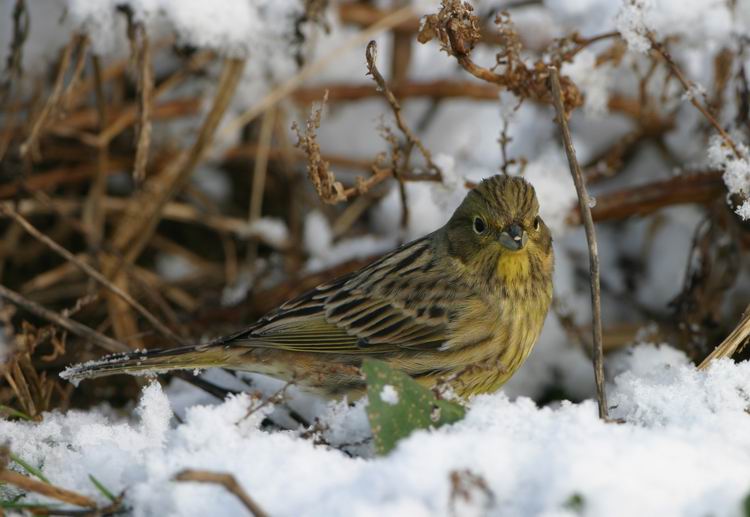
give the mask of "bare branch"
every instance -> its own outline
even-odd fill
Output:
[[[97,508],[96,502],[92,499],[72,491],[60,488],[50,484],[35,480],[31,478],[7,469],[4,469],[0,471],[0,481],[7,483],[27,491],[34,492],[73,505],[88,508]]]
[[[251,514],[256,517],[268,517],[269,514],[265,512],[251,496],[245,491],[232,474],[212,472],[211,471],[187,469],[178,473],[174,478],[176,481],[208,483],[221,485],[227,490],[237,497]]]
[[[695,93],[694,85],[688,80],[665,47],[650,36],[649,37],[653,49],[656,52],[664,59],[675,76],[682,85],[690,101],[701,113],[706,119],[717,131],[725,142],[732,150],[737,158],[742,158],[744,157],[733,140],[704,105],[699,102]]]
[[[0,213],[11,218],[32,236],[41,242],[56,253],[75,265],[82,271],[99,283],[105,288],[119,297],[134,308],[145,318],[164,336],[184,345],[186,342],[162,323],[144,307],[127,293],[108,280],[98,271],[78,258],[65,248],[35,228],[29,221],[8,205],[0,203]]]
[[[581,215],[584,225],[588,245],[590,266],[593,327],[593,353],[595,381],[596,383],[600,418],[608,420],[608,410],[604,382],[600,284],[599,261],[595,229],[591,212],[590,201],[581,170],[576,157],[575,150],[567,123],[566,113],[557,68],[551,65],[548,69],[553,102],[557,113],[557,118],[560,125],[571,174],[576,187]]]
[[[719,358],[730,357],[739,349],[746,345],[750,339],[750,305],[746,308],[742,319],[731,333],[725,338],[723,342],[716,347],[701,363],[698,368],[703,369],[707,368],[711,362]]]
[[[366,56],[368,71],[378,86],[378,90],[382,93],[390,105],[394,114],[398,127],[407,139],[410,145],[416,146],[420,151],[424,158],[431,172],[441,178],[443,173],[438,166],[434,163],[430,152],[408,126],[402,117],[400,104],[394,95],[389,89],[382,75],[377,68],[375,62],[377,58],[377,45],[374,40],[369,42],[366,51]]]
[[[132,350],[128,346],[120,342],[110,338],[84,325],[50,310],[45,308],[40,305],[5,287],[0,284],[0,296],[34,314],[39,317],[51,322],[80,337],[90,340],[102,348],[110,352],[126,352]]]

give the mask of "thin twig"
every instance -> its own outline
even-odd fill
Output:
[[[20,147],[20,155],[26,157],[30,152],[35,153],[38,145],[38,141],[41,132],[47,121],[55,109],[62,95],[65,75],[69,65],[78,36],[74,36],[65,47],[62,54],[52,92],[41,110],[35,119],[28,137]]]
[[[726,193],[726,188],[722,180],[722,172],[709,170],[687,173],[664,180],[655,181],[602,194],[596,196],[596,206],[591,209],[594,220],[598,222],[610,220],[621,220],[634,216],[645,216],[665,207],[683,204],[710,204]],[[567,218],[567,223],[573,225],[581,224],[581,214],[573,207]]]
[[[168,78],[155,87],[151,95],[151,101],[153,108],[152,118],[155,117],[161,105],[155,106],[156,101],[190,77],[191,74],[200,69],[212,60],[214,56],[211,52],[204,51],[198,53],[192,58],[186,66],[179,69]],[[95,146],[100,146],[105,145],[110,142],[124,131],[128,127],[136,121],[138,113],[137,106],[132,105],[121,111],[97,137],[83,142]],[[103,79],[106,72],[102,71]]]
[[[377,57],[377,45],[375,41],[370,41],[366,49],[366,57],[368,72],[373,78],[377,85],[379,90],[383,95],[391,106],[397,125],[410,144],[415,146],[419,149],[432,173],[442,178],[442,172],[438,166],[434,163],[430,152],[408,126],[402,117],[400,104],[388,87],[385,80],[375,64]]]
[[[269,159],[277,108],[273,107],[264,114],[262,119],[260,131],[258,138],[258,152],[255,159],[250,197],[248,222],[249,226],[261,217],[267,172],[267,168]],[[248,266],[252,269],[254,261],[257,256],[258,246],[257,240],[253,240],[248,246],[247,259]]]
[[[195,167],[202,159],[212,141],[217,128],[233,96],[244,67],[244,61],[237,59],[227,59],[218,82],[217,92],[213,104],[200,129],[196,140],[188,151],[175,159],[167,170],[144,189],[141,195],[133,197],[119,227],[114,232],[113,241],[118,248],[122,250],[128,261],[134,261],[141,253],[157,226],[165,206],[186,183]],[[114,271],[108,271],[108,275],[114,275]]]
[[[128,346],[120,342],[110,338],[72,319],[65,317],[38,304],[24,297],[20,294],[5,287],[0,284],[0,297],[4,298],[41,318],[51,322],[80,337],[85,339],[89,339],[102,348],[110,352],[126,352],[132,350]]]
[[[272,108],[264,115],[258,139],[258,152],[255,158],[255,165],[253,173],[252,189],[249,210],[249,221],[252,222],[261,217],[263,196],[265,188],[265,182],[267,170],[267,166],[270,152],[272,135],[275,119],[276,109]]]
[[[197,225],[212,229],[218,233],[230,233],[242,239],[257,239],[266,245],[278,250],[285,250],[286,246],[267,238],[267,236],[255,228],[249,226],[246,219],[208,213],[187,203],[169,202],[164,208],[161,219]],[[37,190],[35,194],[37,200],[23,199],[17,206],[17,211],[27,216],[32,214],[56,212],[60,215],[66,215],[82,210],[82,202],[75,200],[58,199],[54,200],[42,198]],[[103,197],[102,202],[102,208],[103,212],[124,213],[128,208],[128,199],[116,197]],[[110,254],[120,253],[110,246],[103,243],[95,249],[100,249]],[[82,224],[73,228],[88,237],[88,232]],[[0,201],[0,205],[10,206],[11,202],[7,201]],[[0,247],[0,251],[4,251],[4,247]],[[127,262],[122,258],[123,265]],[[74,225],[72,218],[69,222]]]
[[[397,10],[380,19],[365,29],[335,48],[325,55],[301,69],[297,74],[270,92],[257,103],[239,116],[223,126],[220,136],[232,135],[239,129],[249,123],[262,113],[288,96],[301,86],[308,79],[332,63],[341,59],[342,54],[354,47],[360,45],[380,33],[403,22],[413,16],[413,7],[409,5]]]
[[[248,495],[232,474],[212,472],[211,471],[187,469],[175,475],[174,480],[185,482],[185,481],[216,484],[221,485],[239,499],[250,513],[256,517],[268,517],[269,514],[264,511],[252,497]]]
[[[397,85],[393,85],[389,88],[398,99],[415,98],[423,97],[437,100],[441,99],[464,98],[476,100],[497,102],[501,88],[493,84],[462,80],[441,80],[418,82],[403,82]],[[292,93],[292,97],[296,103],[308,104],[320,99],[328,89],[330,102],[349,101],[355,101],[379,95],[379,92],[373,90],[369,83],[356,84],[346,83],[330,83],[331,84],[305,86]]]
[[[69,504],[87,508],[97,508],[96,502],[92,499],[72,491],[60,488],[50,484],[35,480],[11,470],[4,469],[0,471],[0,482],[4,482],[12,485],[24,490],[37,493]]]
[[[138,62],[139,66],[138,89],[140,94],[138,106],[138,135],[134,168],[133,174],[136,181],[141,182],[145,177],[151,138],[151,123],[150,119],[152,104],[152,96],[154,88],[154,82],[151,64],[151,48],[145,28],[142,24],[137,24],[134,29],[134,34],[140,34],[141,45],[138,51]]]
[[[730,357],[740,348],[746,344],[750,338],[750,304],[746,309],[744,314],[741,320],[735,328],[699,365],[698,369],[705,369],[713,360],[724,357]]]
[[[88,37],[84,35],[80,35],[78,39],[77,52],[77,59],[69,80],[64,90],[61,94],[60,104],[62,111],[68,111],[73,105],[74,98],[73,97],[75,90],[80,81],[84,69],[90,43]]]
[[[21,77],[22,73],[22,58],[23,46],[28,36],[30,24],[29,14],[27,9],[25,0],[17,0],[13,10],[13,33],[6,62],[5,72],[7,77],[0,85],[0,105],[4,105],[9,96],[13,81]]]
[[[25,218],[9,205],[0,203],[0,213],[11,218],[26,230],[29,234],[66,259],[74,264],[85,273],[130,305],[146,319],[163,335],[182,345],[187,345],[185,341],[163,324],[144,307],[127,293],[108,280],[98,271],[78,258],[65,248],[42,233]]]
[[[595,380],[597,391],[600,418],[608,420],[608,411],[604,381],[600,283],[599,262],[595,229],[590,207],[590,200],[576,156],[575,150],[567,123],[566,114],[557,68],[553,66],[548,67],[553,102],[557,113],[558,121],[560,125],[566,153],[577,194],[588,245],[590,266],[593,326],[593,356]]]
[[[728,133],[724,130],[712,114],[708,110],[705,106],[698,101],[694,87],[683,73],[670,54],[662,44],[654,40],[650,35],[649,37],[652,47],[666,62],[674,75],[682,85],[690,101],[717,131],[728,146],[730,147],[737,158],[745,158]]]
[[[287,395],[286,394],[289,388],[295,384],[295,379],[293,379],[288,381],[274,393],[267,397],[258,405],[249,409],[243,418],[246,419],[255,414],[260,410],[272,404],[280,403],[284,401]]]
[[[105,143],[97,148],[97,168],[84,205],[83,219],[88,230],[88,241],[89,247],[94,248],[99,246],[102,240],[104,230],[105,216],[101,201],[106,192],[106,182],[109,158],[109,144]],[[98,129],[101,133],[107,127],[107,101],[104,90],[100,58],[93,53],[92,61]]]

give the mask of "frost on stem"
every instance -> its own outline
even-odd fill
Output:
[[[722,178],[729,194],[728,201],[738,216],[744,220],[750,220],[750,157],[750,152],[745,144],[736,144],[735,151],[718,135],[712,138],[708,150],[708,159],[710,164],[722,171]]]

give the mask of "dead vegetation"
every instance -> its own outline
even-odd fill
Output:
[[[245,62],[206,51],[181,48],[173,41],[155,41],[126,13],[132,56],[121,61],[105,61],[93,53],[85,35],[75,35],[62,50],[54,66],[41,78],[26,77],[20,65],[30,19],[23,0],[16,0],[14,31],[0,86],[0,298],[0,324],[10,348],[1,370],[0,409],[9,417],[39,419],[45,410],[109,402],[118,406],[138,394],[136,381],[125,376],[84,384],[76,390],[56,378],[63,366],[125,349],[191,342],[238,328],[303,290],[362,266],[366,260],[351,260],[313,274],[304,272],[303,222],[312,208],[324,211],[338,239],[367,232],[362,216],[394,184],[399,185],[403,225],[409,219],[407,183],[421,181],[441,182],[445,177],[421,137],[431,122],[412,126],[403,115],[401,106],[413,99],[426,100],[433,107],[460,100],[493,103],[501,96],[546,107],[553,118],[550,66],[560,69],[560,97],[569,116],[579,110],[585,98],[563,68],[585,49],[596,52],[596,66],[623,66],[624,43],[616,32],[549,40],[545,48],[530,47],[513,23],[513,13],[495,13],[493,26],[462,1],[449,0],[422,21],[408,6],[384,12],[367,3],[345,3],[335,8],[345,24],[364,27],[353,39],[315,62],[301,63],[298,72],[241,115],[220,126],[240,81]],[[727,88],[730,62],[739,58],[730,48],[717,55],[715,90],[688,104],[649,95],[649,82],[679,83],[690,92],[691,82],[668,52],[670,42],[654,41],[648,68],[631,71],[640,85],[638,98],[614,91],[606,103],[610,113],[627,118],[634,129],[581,167],[586,183],[598,191],[591,215],[594,222],[624,229],[636,217],[647,217],[656,226],[661,209],[678,205],[699,205],[705,214],[705,228],[685,253],[695,257],[672,307],[658,313],[644,310],[630,321],[605,321],[601,334],[605,352],[630,341],[645,323],[656,322],[661,337],[686,351],[696,362],[739,351],[749,335],[745,305],[731,298],[750,245],[748,227],[728,208],[721,170],[691,170],[669,151],[666,139],[676,128],[680,110],[699,109],[708,131],[719,132],[735,155],[741,153],[727,130],[718,123],[727,96],[748,99],[747,80],[735,92]],[[319,100],[331,107],[383,96],[383,110],[394,118],[383,130],[385,151],[372,159],[328,153],[316,138],[323,108],[318,106],[298,133],[297,145],[289,140],[288,128]],[[379,31],[390,31],[395,39],[388,74],[380,71],[374,42],[362,57],[362,70],[372,81],[311,85],[307,81],[345,49],[368,42]],[[433,41],[465,71],[465,77],[420,81],[408,75],[413,45]],[[618,181],[641,150],[655,147],[669,166],[686,172],[667,179],[656,170],[648,183],[625,187]],[[220,204],[190,182],[197,168],[209,162],[231,185],[230,200]],[[624,292],[603,284],[602,298],[633,300],[647,263],[623,255],[617,264],[632,281]],[[211,73],[212,65],[220,68],[211,97],[177,96],[178,86]],[[263,216],[281,217],[289,230],[288,240],[279,244],[251,224]],[[188,124],[195,128],[193,140],[178,143],[155,136],[157,126]],[[733,129],[749,135],[747,101],[739,102]],[[216,156],[214,142],[227,133],[241,134],[240,142]],[[172,279],[159,264],[164,258],[184,264],[189,273]],[[588,348],[591,330],[568,320],[564,325]],[[495,62],[484,66],[474,60],[480,46],[496,52]],[[153,63],[157,55],[169,56],[175,65],[156,74]],[[568,225],[582,225],[578,209],[571,205]],[[230,289],[240,290],[235,304],[220,303]],[[505,172],[529,157],[506,158]],[[320,6],[311,1],[310,19],[321,20]],[[648,248],[631,254],[648,261]],[[36,85],[31,91],[20,88],[24,80]]]

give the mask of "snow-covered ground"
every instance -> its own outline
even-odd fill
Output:
[[[742,503],[750,490],[750,364],[724,361],[698,372],[677,349],[645,343],[607,356],[610,414],[625,423],[604,423],[597,418],[590,361],[552,314],[529,361],[500,393],[473,398],[464,421],[435,431],[417,432],[386,457],[371,457],[364,404],[329,403],[297,393],[289,404],[306,419],[319,419],[312,436],[278,410],[272,417],[293,430],[260,426],[272,405],[246,416],[257,400],[246,394],[220,402],[178,380],[168,387],[148,385],[135,412],[119,412],[109,408],[48,414],[40,424],[0,421],[0,443],[8,441],[14,453],[42,470],[52,482],[104,501],[89,479],[91,473],[113,492],[125,491],[125,503],[137,515],[238,515],[244,511],[237,500],[220,487],[171,481],[184,467],[229,472],[272,516],[322,515],[549,515],[747,515]],[[430,111],[432,120],[421,136],[443,171],[446,183],[408,183],[410,217],[406,230],[400,230],[400,197],[395,186],[367,215],[369,234],[336,240],[324,211],[309,212],[305,221],[307,269],[316,270],[356,256],[368,256],[440,227],[464,196],[463,180],[475,181],[496,173],[502,160],[498,138],[507,119],[510,157],[528,159],[524,174],[537,188],[543,216],[555,234],[555,295],[562,308],[583,326],[590,321],[588,285],[578,272],[587,269],[583,231],[566,226],[565,219],[576,198],[550,107],[526,102],[514,111],[518,99],[503,92],[497,103],[455,100],[433,107],[425,99],[405,102],[404,115],[414,125]],[[615,92],[634,98],[648,66],[646,33],[671,41],[670,52],[696,84],[692,96],[712,87],[714,55],[724,47],[734,50],[750,33],[750,0],[548,0],[510,11],[524,40],[544,45],[575,30],[588,37],[620,29],[629,46],[618,65],[595,66],[597,53],[608,49],[606,40],[593,45],[561,70],[583,90],[586,104],[572,118],[573,137],[581,163],[589,160],[635,128],[635,122],[621,114],[607,112],[607,99]],[[176,33],[181,42],[249,59],[226,121],[231,121],[296,72],[289,40],[289,18],[300,11],[301,2],[286,0],[226,0],[220,9],[203,0],[127,0],[153,36]],[[610,290],[604,299],[605,324],[633,318],[632,303],[660,313],[681,289],[695,228],[704,214],[691,206],[661,210],[658,224],[645,220],[623,226],[598,227],[604,281]],[[729,160],[720,140],[708,138],[702,127],[704,121],[674,80],[662,91],[667,69],[659,66],[646,89],[652,96],[665,99],[664,114],[677,109],[676,127],[665,140],[671,157],[656,149],[640,153],[608,187],[633,185],[678,174],[671,162],[724,168],[727,187],[736,194],[750,194],[750,163],[742,134],[735,135],[747,158]],[[128,55],[123,17],[113,13],[119,1],[30,0],[31,30],[23,58],[28,77],[45,69],[74,30],[87,31],[95,51],[107,58]],[[323,152],[368,160],[387,147],[376,130],[381,116],[389,123],[390,111],[379,99],[327,107],[318,136]],[[433,42],[414,46],[411,79],[468,78]],[[365,82],[364,46],[354,46],[307,83]],[[330,34],[309,27],[308,63],[341,47],[357,30],[339,24],[332,8]],[[648,267],[632,300],[619,299],[628,281],[616,264],[621,255],[641,255]],[[222,177],[210,160],[194,180],[197,187],[222,197]],[[289,233],[281,220],[262,219],[252,230],[281,246]],[[193,124],[155,125],[154,139],[190,138],[201,118]],[[13,1],[0,4],[0,54],[4,55],[10,37]],[[219,59],[205,80],[184,84],[175,94],[202,92],[210,100]],[[553,384],[570,399],[585,401],[540,407],[535,404]],[[212,156],[219,157],[240,135],[221,130]],[[727,92],[723,124],[730,128],[737,98]],[[476,48],[473,58],[484,64],[494,64],[494,49]],[[508,2],[482,0],[476,7],[481,14]],[[436,2],[421,2],[414,10],[421,15],[436,12]],[[391,41],[377,35],[383,61]],[[258,382],[266,395],[279,388],[270,381]],[[160,270],[167,277],[177,267],[165,259]],[[155,67],[170,67],[169,59],[156,57]],[[746,285],[736,296],[747,304]],[[747,218],[750,208],[739,207],[738,213]]]
[[[177,482],[171,478],[184,468],[232,472],[247,492],[272,516],[479,515],[589,515],[594,516],[743,515],[744,499],[750,492],[750,364],[721,361],[705,372],[697,372],[677,350],[644,344],[616,358],[612,365],[622,371],[609,388],[614,417],[625,423],[605,423],[599,420],[594,401],[540,408],[528,398],[509,399],[504,392],[474,398],[464,421],[435,431],[417,431],[386,457],[350,456],[336,448],[314,444],[317,436],[301,437],[301,431],[264,431],[259,427],[270,406],[246,416],[257,401],[246,395],[233,397],[220,404],[172,408],[169,394],[180,400],[177,386],[165,392],[157,382],[146,387],[133,417],[123,418],[106,409],[49,414],[41,424],[0,422],[0,434],[20,457],[41,467],[50,481],[106,502],[88,479],[91,473],[113,492],[126,491],[126,501],[136,515],[242,515],[241,504],[221,487]],[[331,403],[322,411],[319,424],[324,439],[336,445],[358,442],[367,434],[367,420],[362,406]],[[467,481],[462,487],[468,496],[455,494],[451,476],[467,471],[483,480],[485,488]],[[174,408],[184,415],[181,422],[174,419]]]

